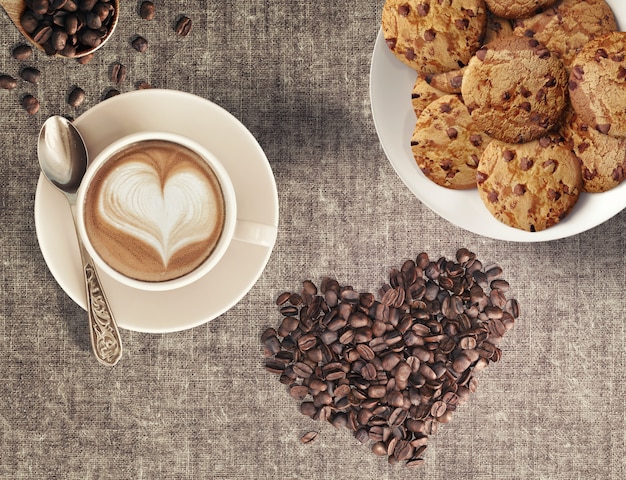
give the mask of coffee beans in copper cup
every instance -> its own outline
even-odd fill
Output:
[[[77,208],[78,232],[98,268],[120,283],[143,290],[159,291],[176,289],[192,283],[210,272],[220,262],[233,240],[255,244],[270,245],[276,236],[276,228],[237,218],[237,202],[235,190],[226,169],[216,157],[201,145],[184,136],[162,132],[145,132],[126,136],[103,149],[89,166],[78,193]]]
[[[119,13],[119,0],[26,0],[20,18],[20,26],[29,37],[44,51],[49,55],[58,55],[68,57],[79,57],[92,53],[101,47],[111,36],[117,24]]]

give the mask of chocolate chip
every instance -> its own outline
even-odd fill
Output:
[[[551,141],[550,137],[544,136],[539,139],[539,144],[543,147],[545,148],[551,145]]]
[[[476,179],[478,184],[482,184],[489,178],[488,174],[485,173],[480,171],[477,171],[476,175]]]
[[[577,148],[579,153],[584,153],[590,146],[590,144],[586,142],[581,142],[583,143],[579,144]]]
[[[449,138],[452,139],[456,139],[458,135],[458,133],[456,129],[452,127],[449,127],[446,132]]]
[[[584,70],[582,66],[578,65],[577,65],[572,68],[572,76],[573,76],[578,80],[582,80],[584,75]]]
[[[409,15],[410,9],[408,4],[406,4],[398,6],[398,14],[403,17],[405,17]]]
[[[558,165],[556,161],[552,159],[549,159],[544,162],[543,162],[542,166],[547,173],[553,173],[555,172]]]
[[[544,84],[544,87],[549,88],[554,87],[556,84],[556,80],[554,76],[550,75],[546,75],[547,80],[546,81]]]
[[[523,157],[520,161],[520,167],[522,171],[527,171],[531,169],[534,163],[533,160],[527,157]]]
[[[452,109],[449,103],[445,103],[445,102],[440,105],[440,112],[443,113],[447,113],[451,112]]]
[[[478,134],[471,134],[469,139],[473,146],[477,147],[481,145],[482,143],[482,137]]]
[[[391,39],[386,39],[386,43],[389,49],[394,50],[396,46],[397,40],[396,38],[389,38]]]
[[[550,188],[549,190],[548,188],[548,198],[553,201],[557,201],[561,197],[561,193],[555,190]]]
[[[520,107],[521,109],[527,111],[525,112],[530,112],[531,110],[531,104],[528,102],[522,102],[520,105]]]
[[[625,172],[624,173],[624,168],[622,166],[618,166],[613,170],[612,175],[612,179],[616,182],[620,182],[624,180]]]
[[[488,193],[487,197],[489,202],[493,203],[497,203],[498,201],[498,194],[496,191],[492,190]]]
[[[522,184],[516,184],[513,191],[514,191],[514,194],[520,196],[525,194],[526,192],[526,186]]]
[[[432,29],[429,29],[424,32],[424,39],[425,41],[430,42],[434,40],[436,36],[436,32]]]
[[[539,46],[539,42],[535,39],[533,38],[528,41],[530,47],[535,48],[538,46]]]
[[[526,37],[530,38],[534,37],[535,33],[533,30],[529,29],[528,29],[524,31],[523,35]]]
[[[595,52],[595,60],[598,62],[602,59],[608,58],[608,54],[603,48],[599,49]]]
[[[505,149],[503,152],[503,156],[504,160],[508,162],[513,160],[515,157],[515,152],[509,149]]]
[[[468,28],[469,24],[469,20],[467,19],[456,19],[455,21],[455,25],[458,29],[462,30],[466,30]]]
[[[430,6],[431,5],[422,3],[418,5],[417,8],[418,15],[423,17],[424,16],[428,15],[430,8]]]
[[[568,86],[569,90],[573,91],[577,89],[578,85],[576,81],[572,79],[569,80]]]
[[[488,49],[484,47],[476,51],[476,57],[483,62],[487,54]]]
[[[409,60],[414,60],[416,57],[416,55],[413,49],[411,48],[407,48],[407,49],[405,52],[405,58],[407,58]]]
[[[607,134],[608,134],[611,127],[611,124],[598,124],[597,126],[596,124],[596,128],[600,133]]]
[[[549,50],[548,49],[544,47],[544,48],[537,49],[535,53],[540,57],[538,58],[545,59],[550,58],[551,54]]]
[[[583,176],[583,178],[587,181],[593,180],[597,175],[597,172],[594,170],[593,172],[588,169],[589,168],[584,168],[582,172]]]

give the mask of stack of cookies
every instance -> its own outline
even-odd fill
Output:
[[[613,188],[624,180],[626,165],[626,33],[618,32],[614,16],[606,0],[386,0],[382,14],[383,33],[388,47],[398,59],[418,72],[412,95],[412,103],[417,119],[410,145],[417,164],[426,177],[443,187],[454,189],[477,189],[486,207],[499,220],[510,226],[529,231],[540,231],[556,224],[572,210],[582,192],[599,193]]]

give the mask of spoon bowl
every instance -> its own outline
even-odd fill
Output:
[[[39,42],[35,40],[34,36],[36,31],[29,33],[24,27],[22,20],[23,16],[27,9],[25,0],[0,0],[0,7],[2,7],[7,15],[24,37],[38,49],[50,54],[47,48]],[[71,55],[64,55],[60,53],[53,52],[52,55],[60,57],[69,57],[78,58],[93,53],[104,45],[111,37],[117,25],[119,17],[119,0],[111,0],[114,9],[108,22],[106,34],[100,40],[99,44],[89,47],[81,48]]]
[[[38,157],[41,170],[46,178],[67,198],[76,228],[76,208],[77,192],[86,171],[88,160],[86,147],[79,132],[69,120],[61,116],[51,116],[44,123],[39,133],[38,146]],[[122,356],[122,347],[119,331],[93,262],[82,243],[81,238],[77,235],[85,282],[90,335],[92,349],[98,360],[105,365],[114,366]]]

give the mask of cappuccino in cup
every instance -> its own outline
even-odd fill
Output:
[[[190,282],[213,267],[224,253],[232,237],[236,220],[236,210],[234,190],[224,169],[214,157],[198,145],[182,137],[170,134],[154,133],[133,135],[105,149],[89,168],[79,192],[79,231],[86,243],[87,249],[99,266],[118,279],[134,287],[159,290],[179,287]]]

